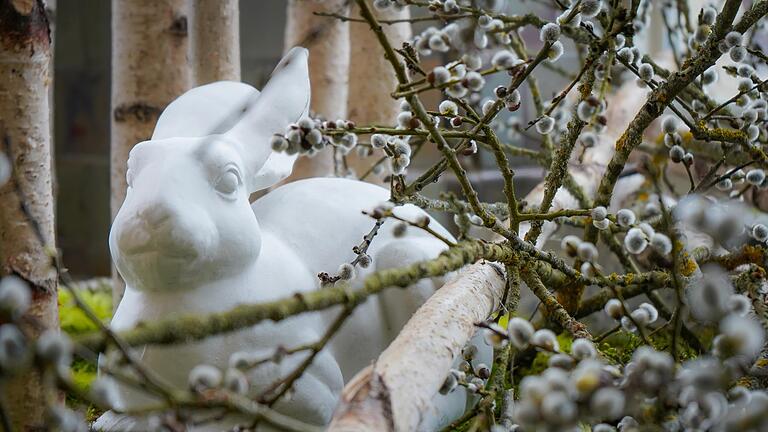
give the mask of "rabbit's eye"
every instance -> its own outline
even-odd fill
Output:
[[[228,170],[219,177],[215,186],[218,191],[223,194],[228,195],[233,194],[237,189],[239,185],[240,181],[238,174],[233,170]]]

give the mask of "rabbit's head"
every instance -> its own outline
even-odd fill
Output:
[[[191,90],[169,105],[160,118],[151,140],[136,145],[130,153],[127,174],[128,189],[126,198],[115,219],[110,235],[110,249],[117,268],[129,286],[139,290],[192,289],[209,282],[237,275],[255,262],[261,248],[261,237],[258,223],[250,207],[249,196],[252,192],[269,187],[290,174],[295,157],[271,151],[270,138],[307,113],[310,91],[307,67],[307,50],[295,47],[278,65],[261,94],[245,83],[217,82]]]

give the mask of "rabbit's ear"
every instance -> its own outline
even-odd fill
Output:
[[[310,101],[310,86],[308,68],[308,52],[305,48],[295,47],[282,59],[273,72],[268,82],[257,99],[248,108],[240,120],[226,133],[227,137],[239,144],[251,174],[247,182],[251,192],[269,187],[290,174],[296,157],[274,152],[271,148],[270,139],[276,133],[284,133],[289,124],[296,122],[308,113]]]
[[[167,106],[161,115],[155,128],[152,139],[157,140],[178,137],[202,137],[215,134],[221,134],[229,130],[240,120],[245,109],[256,100],[259,94],[258,90],[245,83],[229,81],[221,81],[194,88],[186,92]]]

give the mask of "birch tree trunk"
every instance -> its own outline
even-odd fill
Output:
[[[313,112],[329,120],[345,119],[347,115],[347,92],[349,64],[349,24],[336,19],[313,15],[317,12],[348,14],[348,0],[290,0],[288,4],[285,37],[285,52],[297,45],[302,45],[310,50],[309,72],[312,85],[311,108]],[[293,173],[285,182],[294,181],[304,178],[332,175],[334,170],[333,157],[330,152],[322,152],[313,158],[299,157],[294,167]]]
[[[28,283],[32,291],[33,304],[21,322],[27,334],[36,337],[45,330],[58,327],[57,292],[57,276],[48,253],[55,250],[54,222],[51,171],[49,96],[50,39],[49,26],[42,0],[7,0],[0,2],[0,102],[0,133],[3,143],[2,150],[12,163],[13,174],[8,182],[0,186],[0,276],[16,275]],[[41,427],[46,406],[46,397],[39,373],[26,371],[3,386],[2,400],[14,430],[26,431]]]
[[[395,74],[376,36],[365,23],[354,23],[350,28],[350,60],[348,106],[348,118],[359,125],[394,125],[400,109],[400,101],[393,99],[390,95],[393,90],[397,88],[398,82]],[[401,48],[403,43],[412,37],[412,30],[410,22],[382,26],[383,30],[394,48]],[[380,156],[362,157],[353,151],[347,158],[349,165],[360,175],[368,169]],[[410,19],[410,10],[406,7],[400,10],[394,7],[383,10],[374,10],[378,20]],[[353,4],[350,16],[360,17],[359,7]],[[373,182],[382,182],[373,175],[366,179]]]
[[[126,164],[129,152],[135,144],[150,138],[159,115],[172,100],[192,86],[192,76],[189,58],[188,18],[190,10],[187,0],[112,0],[112,102],[111,143],[111,201],[112,217],[116,214],[123,202],[126,190]],[[124,290],[122,282],[116,275],[113,299],[116,307]]]
[[[51,141],[50,150],[52,160],[51,165],[51,174],[53,194],[53,213],[57,214],[56,205],[56,198],[58,195],[59,186],[55,160],[56,151],[54,119],[55,108],[54,99],[54,83],[55,73],[54,69],[55,61],[56,23],[56,16],[57,0],[44,0],[45,10],[48,19],[50,32],[50,50],[48,86],[49,108],[49,124]]]
[[[239,9],[238,0],[194,0],[194,14],[193,37],[196,86],[222,80],[241,81],[241,75],[239,29]]]

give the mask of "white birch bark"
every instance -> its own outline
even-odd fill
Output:
[[[194,0],[194,14],[193,37],[196,86],[222,80],[241,81],[241,75],[239,29],[239,9],[238,0]]]
[[[51,53],[49,27],[42,0],[9,0],[0,2],[0,102],[0,137],[3,143],[1,151],[9,158],[13,171],[9,181],[0,186],[0,276],[15,275],[26,281],[32,291],[33,304],[21,324],[31,337],[36,337],[45,330],[58,327],[57,278],[49,253],[55,250],[54,222],[51,171],[51,151],[49,101],[49,72]],[[42,425],[46,406],[46,397],[39,373],[25,372],[4,384],[2,389],[4,406],[14,430],[36,430]]]
[[[50,46],[49,77],[48,89],[49,97],[49,124],[51,141],[50,150],[52,160],[51,165],[51,173],[54,202],[54,214],[56,214],[56,198],[58,195],[58,179],[55,161],[56,148],[55,144],[54,109],[54,79],[55,75],[54,66],[55,62],[54,58],[56,37],[56,16],[57,0],[44,0],[45,8],[49,23],[51,44]]]
[[[309,61],[309,70],[312,87],[311,102],[311,110],[316,114],[330,120],[345,119],[347,115],[347,93],[349,65],[349,24],[333,18],[316,16],[314,12],[336,13],[347,15],[349,9],[347,0],[290,0],[288,4],[285,37],[285,52],[297,45],[302,45],[310,50]],[[297,160],[292,175],[283,182],[295,181],[304,178],[333,175],[334,169],[332,152],[324,151],[312,158],[301,157]]]
[[[345,386],[341,401],[328,430],[334,432],[358,432],[417,431],[423,414],[431,410],[433,397],[437,394],[455,358],[477,330],[474,323],[484,320],[498,305],[503,294],[505,282],[501,271],[489,263],[476,263],[463,270],[456,279],[442,287],[416,312],[390,346],[382,353],[374,364],[362,371]]]
[[[112,110],[111,133],[111,201],[112,217],[116,214],[123,202],[126,190],[126,166],[128,155],[134,145],[151,137],[158,116],[171,101],[192,86],[192,76],[189,58],[188,18],[190,10],[187,0],[112,0]],[[116,275],[114,293],[115,306],[119,302],[124,288],[122,283]]]

